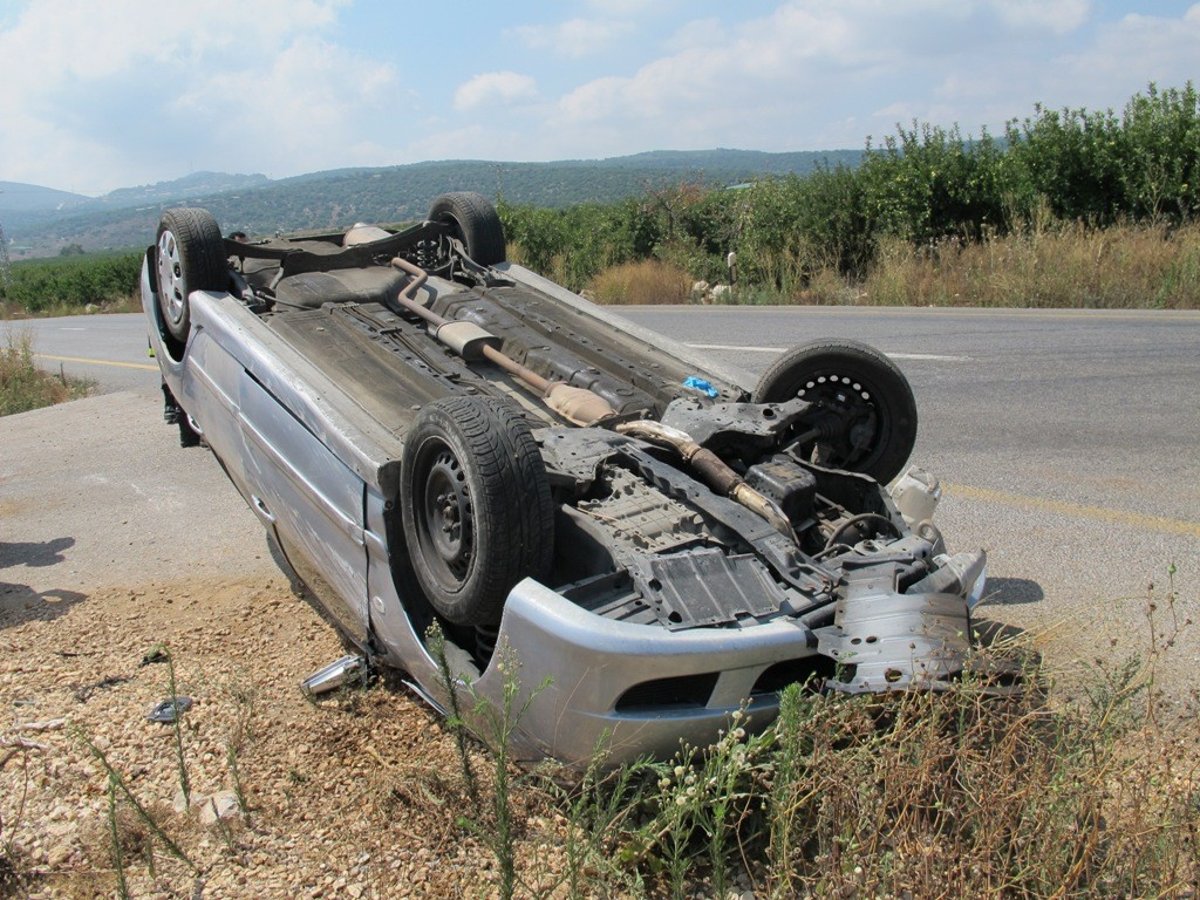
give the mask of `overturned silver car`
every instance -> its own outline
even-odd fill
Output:
[[[742,704],[758,727],[771,721],[782,687],[800,681],[824,690],[875,692],[944,686],[961,673],[969,647],[969,615],[984,586],[983,553],[949,554],[930,516],[937,482],[907,474],[890,493],[881,486],[902,473],[916,436],[916,408],[908,382],[887,357],[857,342],[817,340],[782,355],[757,381],[624,320],[518,265],[507,263],[502,225],[490,204],[478,194],[451,193],[436,200],[425,222],[394,232],[364,224],[343,232],[257,241],[223,237],[213,217],[197,208],[167,210],[142,268],[142,298],[171,416],[186,443],[206,443],[263,524],[285,565],[300,577],[347,638],[370,663],[400,668],[437,705],[449,698],[425,638],[432,623],[441,624],[451,671],[485,698],[501,696],[500,647],[520,661],[522,685],[545,683],[519,724],[516,751],[525,757],[585,761],[603,737],[613,762],[710,740]]]

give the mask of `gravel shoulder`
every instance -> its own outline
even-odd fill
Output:
[[[0,774],[5,833],[31,896],[112,896],[115,883],[105,772],[86,747],[85,738],[100,750],[147,810],[199,868],[198,876],[168,854],[125,804],[118,817],[130,896],[450,896],[486,888],[493,860],[487,848],[457,824],[454,811],[463,808],[453,742],[434,715],[400,689],[354,690],[318,705],[305,700],[296,685],[312,668],[342,652],[333,632],[277,578],[236,580],[196,578],[183,582],[149,582],[140,590],[98,590],[57,619],[30,618],[12,625],[12,601],[5,595],[1,634],[0,700],[10,717],[9,731],[46,747],[10,762]],[[161,638],[167,638],[174,655],[177,692],[196,703],[182,718],[183,751],[193,808],[184,812],[174,729],[147,721],[146,712],[170,694],[167,665],[140,663]],[[249,809],[217,824],[202,819],[204,798],[235,791],[240,784]],[[67,720],[63,729],[46,732],[19,731],[21,723]],[[236,778],[230,762],[230,747],[236,753]]]

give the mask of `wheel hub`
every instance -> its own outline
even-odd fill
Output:
[[[433,456],[425,480],[424,501],[421,520],[423,542],[432,551],[428,560],[444,579],[456,583],[463,581],[469,571],[473,549],[473,535],[471,527],[471,501],[464,473],[458,460],[448,448],[443,447]]]
[[[878,417],[870,388],[861,381],[848,376],[827,372],[809,376],[797,393],[798,397],[835,412],[846,425],[837,439],[829,442],[820,442],[814,448],[814,461],[835,467],[847,466],[870,452],[876,437]]]

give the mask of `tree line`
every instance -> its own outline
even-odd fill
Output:
[[[736,251],[738,276],[743,284],[786,293],[801,290],[812,273],[833,268],[851,278],[865,278],[886,239],[901,239],[936,254],[938,247],[1068,223],[1094,228],[1147,221],[1173,228],[1194,221],[1200,212],[1200,102],[1191,82],[1183,88],[1161,90],[1154,85],[1131,98],[1121,113],[1036,107],[1032,116],[1007,123],[1002,136],[965,136],[957,129],[914,123],[876,145],[868,145],[858,166],[826,166],[807,175],[763,179],[735,189],[714,189],[695,184],[680,184],[620,202],[549,209],[500,202],[499,209],[516,256],[531,268],[553,273],[577,290],[606,267],[654,256],[679,265],[697,279],[725,280],[727,252]]]
[[[144,256],[142,252],[84,254],[71,251],[54,258],[13,262],[6,275],[0,272],[0,300],[6,309],[33,314],[64,306],[81,307],[123,301],[138,290],[141,262]]]
[[[583,203],[557,209],[510,202],[500,191],[497,206],[506,230],[511,257],[580,291],[607,267],[654,258],[676,265],[697,280],[727,281],[726,254],[735,251],[739,285],[783,296],[798,296],[815,273],[833,270],[850,279],[866,279],[887,241],[902,241],[926,254],[1016,233],[1034,232],[1066,223],[1093,229],[1134,222],[1161,225],[1165,237],[1200,217],[1200,99],[1190,81],[1184,88],[1159,89],[1153,84],[1130,99],[1121,113],[1037,107],[1029,118],[1008,122],[1002,135],[965,136],[958,130],[913,122],[876,145],[868,144],[857,165],[828,164],[804,175],[765,178],[732,188],[693,182],[646,186],[641,195],[609,203]],[[33,313],[56,304],[83,305],[127,297],[136,291],[141,254],[120,253],[17,262],[0,282],[0,301]]]

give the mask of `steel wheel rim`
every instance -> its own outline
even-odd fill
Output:
[[[424,562],[437,582],[448,591],[458,591],[469,578],[474,552],[473,506],[462,465],[450,447],[441,441],[431,440],[423,447],[415,474],[419,488],[416,510],[418,543]]]

